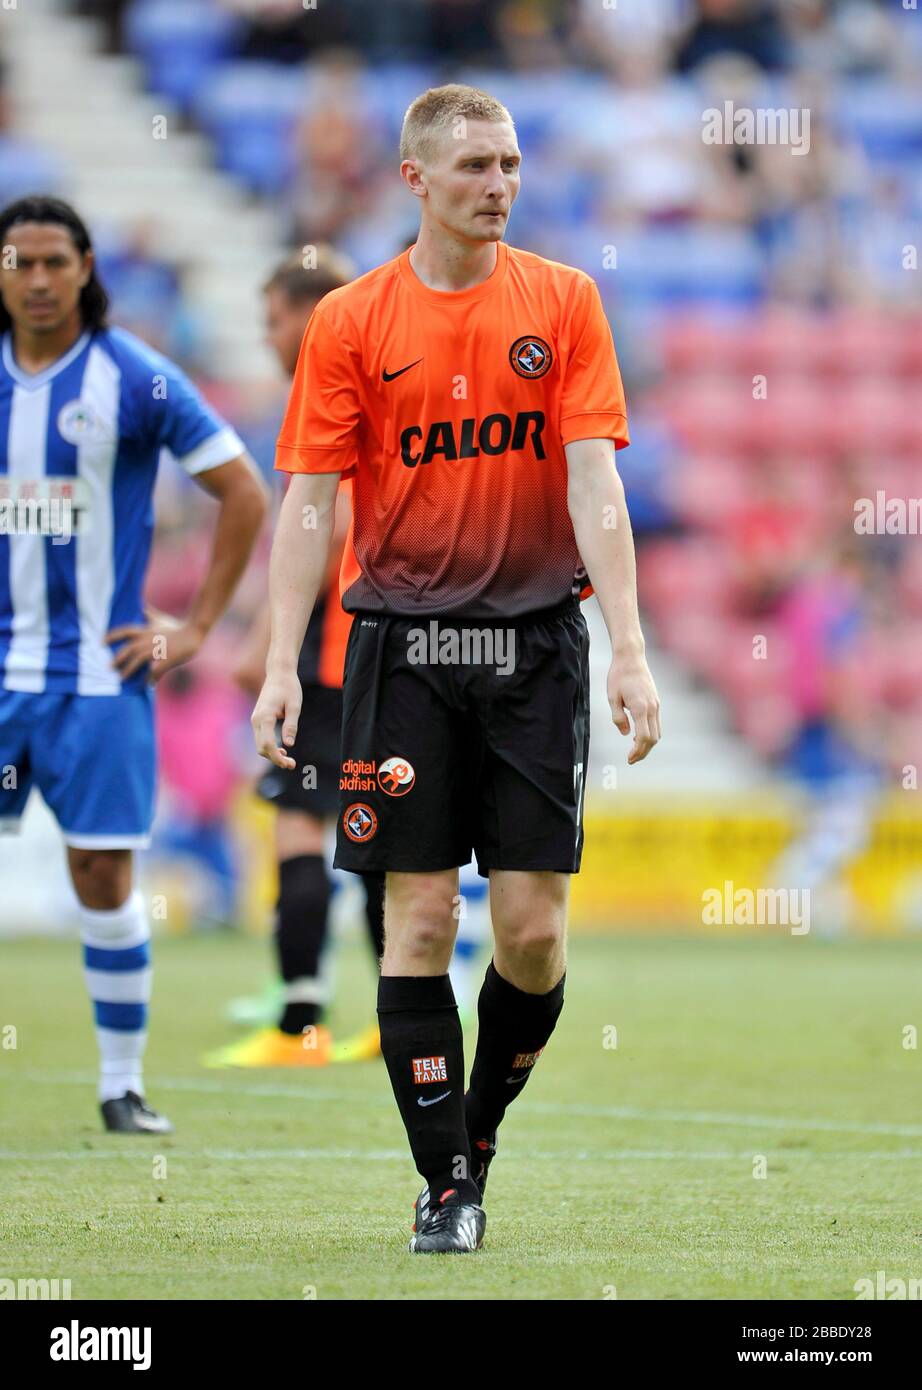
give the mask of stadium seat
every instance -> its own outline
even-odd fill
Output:
[[[759,426],[753,412],[761,408],[765,413],[767,402],[753,402],[751,387],[742,379],[710,375],[681,380],[656,392],[655,402],[687,448],[695,452],[712,451],[723,454],[743,454],[753,443]]]
[[[267,195],[275,194],[285,187],[293,175],[295,159],[291,140],[298,120],[305,110],[310,91],[310,71],[276,64],[239,62],[225,65],[209,77],[197,92],[193,104],[195,116],[217,144],[219,162],[224,169],[242,179],[254,190]]]
[[[228,10],[205,0],[134,0],[125,15],[125,33],[127,45],[145,64],[149,87],[174,99],[183,109],[188,107],[205,78],[225,59],[236,50],[242,29],[241,21]]]
[[[677,538],[663,538],[647,542],[638,555],[638,566],[645,604],[665,621],[671,613],[683,620],[691,609],[719,614],[732,600],[734,577],[729,557],[721,547],[700,535]]]
[[[683,468],[677,471],[673,486],[674,503],[677,511],[684,523],[709,531],[725,527],[745,506],[747,499],[747,483],[744,470],[739,466],[739,460],[732,457],[701,453],[686,460]]]
[[[860,142],[868,156],[874,161],[889,162],[916,161],[922,153],[922,92],[908,85],[900,86],[891,81],[868,79],[853,79],[841,86],[837,94],[834,122],[843,134]]]
[[[418,94],[437,84],[437,73],[431,65],[413,62],[398,63],[394,62],[369,67],[362,75],[363,94],[381,129],[385,140],[394,145],[398,139],[405,111]]]
[[[612,229],[604,239],[617,245],[619,269],[623,272],[624,294],[628,301],[649,307],[664,305],[683,307],[705,303],[728,306],[753,306],[761,299],[764,288],[764,265],[754,237],[745,230],[708,228],[706,233],[695,227],[682,226],[673,228],[657,227],[615,233]]]
[[[63,169],[58,159],[46,149],[10,135],[0,135],[0,195],[3,205],[18,198],[33,193],[38,186],[49,193],[61,189],[64,181]]]
[[[689,374],[706,373],[734,375],[740,371],[740,356],[755,328],[750,317],[736,314],[724,315],[709,311],[705,313],[683,314],[666,318],[660,333],[660,344],[665,369],[671,373]]]
[[[857,378],[880,377],[891,378],[899,373],[903,358],[902,335],[896,331],[892,316],[866,310],[840,311],[823,318],[817,340],[819,351],[818,370],[832,376],[853,376]]]

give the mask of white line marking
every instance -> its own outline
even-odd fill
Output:
[[[922,1138],[922,1124],[902,1124],[886,1122],[853,1122],[816,1118],[746,1115],[719,1112],[674,1110],[586,1104],[531,1101],[517,1101],[516,1111],[537,1114],[570,1115],[638,1122],[730,1127],[746,1129],[767,1129],[896,1136],[907,1138]],[[296,1088],[264,1083],[250,1084],[235,1080],[158,1077],[151,1082],[154,1090],[185,1091],[193,1093],[286,1098],[296,1101],[341,1103],[345,1101],[393,1107],[393,1099],[383,1089],[363,1095],[344,1089],[314,1089],[312,1079],[309,1087]],[[19,1079],[42,1084],[96,1085],[96,1073],[25,1070],[18,1074]]]
[[[410,1156],[408,1150],[359,1150],[335,1148],[217,1149],[210,1148],[191,1150],[169,1147],[168,1159],[180,1161],[207,1159],[215,1161],[242,1162],[265,1160],[388,1162],[392,1161],[407,1162]],[[513,1162],[533,1161],[556,1162],[663,1161],[691,1160],[751,1163],[753,1152],[628,1149],[602,1152],[582,1150],[524,1151],[503,1148],[503,1156]],[[0,1150],[0,1161],[16,1162],[140,1160],[146,1165],[150,1162],[150,1150],[131,1139],[126,1147],[112,1150],[40,1150],[32,1151]],[[776,1163],[793,1159],[820,1162],[830,1159],[870,1161],[920,1161],[922,1150],[813,1152],[800,1150],[774,1152],[770,1161]]]
[[[833,1120],[771,1116],[748,1116],[729,1113],[648,1109],[629,1107],[610,1107],[582,1104],[562,1105],[551,1102],[525,1102],[523,1107],[535,1112],[558,1113],[651,1122],[755,1128],[793,1129],[828,1132],[891,1135],[903,1137],[922,1137],[922,1125],[912,1125],[883,1122],[845,1122]]]

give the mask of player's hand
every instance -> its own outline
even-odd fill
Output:
[[[661,738],[659,697],[644,656],[626,657],[614,657],[608,674],[607,693],[615,726],[626,736],[634,729],[634,739],[627,761],[631,765],[644,759]]]
[[[266,677],[251,717],[257,751],[277,766],[286,769],[294,769],[297,763],[286,750],[294,744],[302,702],[302,688],[295,671],[283,675],[273,674]],[[276,724],[282,722],[282,742],[286,747],[279,747],[276,742]]]
[[[146,625],[126,624],[111,629],[104,640],[110,645],[119,642],[124,643],[114,655],[112,663],[124,682],[145,665],[149,667],[148,682],[154,685],[170,670],[192,659],[198,652],[206,634],[200,627],[148,607]]]

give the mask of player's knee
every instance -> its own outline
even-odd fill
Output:
[[[453,915],[457,902],[457,879],[444,874],[388,874],[385,883],[385,911],[387,924],[414,924],[427,930],[452,929],[456,923]]]
[[[123,906],[131,893],[131,864],[129,851],[119,852],[84,849],[80,850],[71,849],[70,859],[74,888],[82,905],[97,911],[113,911]]]
[[[552,890],[544,893],[522,893],[515,896],[505,895],[501,904],[494,913],[494,930],[497,942],[504,952],[529,960],[545,960],[559,951],[566,932],[566,899]]]
[[[532,960],[544,960],[556,954],[560,949],[564,931],[564,925],[553,916],[507,923],[501,933],[497,931],[497,937],[501,939],[504,952]]]
[[[405,878],[389,878],[385,901],[385,962],[399,956],[404,973],[414,973],[414,966],[431,968],[433,962],[449,958],[457,925],[453,912],[452,885],[442,879],[420,876],[408,883]]]
[[[568,894],[569,884],[565,875],[547,874],[528,879],[523,877],[509,884],[504,881],[496,885],[499,891],[491,893],[491,909],[496,940],[503,950],[530,958],[544,959],[558,952],[566,932]]]
[[[403,960],[424,965],[430,964],[434,958],[450,956],[453,941],[455,925],[451,918],[419,916],[403,923],[401,927],[385,933],[385,952],[390,947],[399,952]]]

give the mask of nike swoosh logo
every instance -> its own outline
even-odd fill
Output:
[[[524,1076],[506,1078],[506,1084],[510,1085],[523,1083],[527,1078],[529,1074],[527,1071]]]
[[[428,1100],[421,1097],[418,1098],[418,1104],[423,1107],[430,1106],[435,1104],[444,1099],[452,1093],[450,1089],[438,1097]]]
[[[414,366],[419,364],[423,359],[421,358],[394,372],[390,373],[384,368],[382,374],[384,382],[390,382]]]

